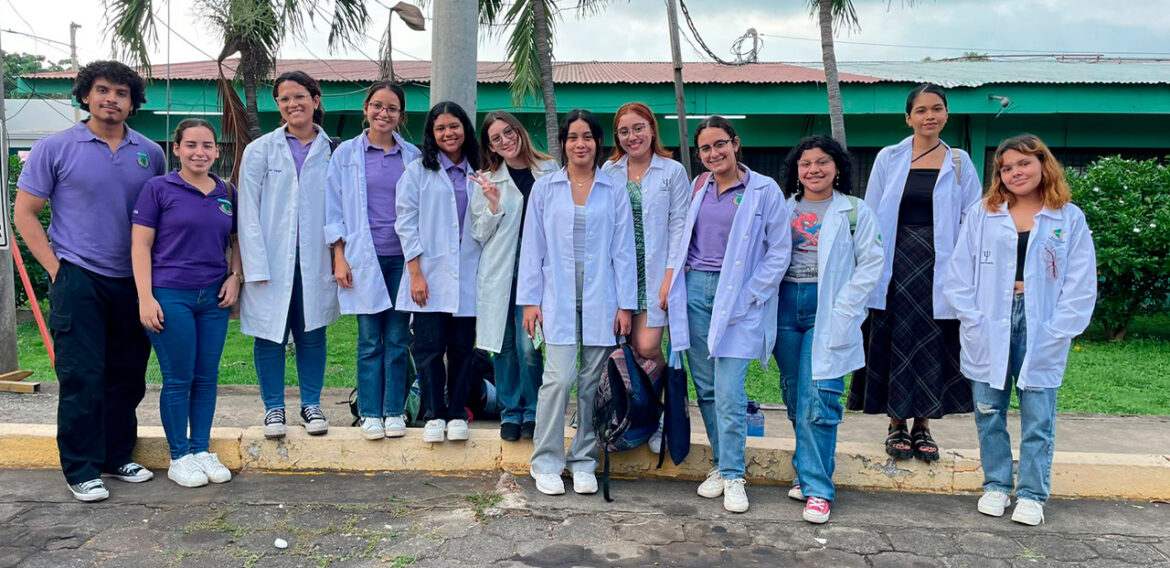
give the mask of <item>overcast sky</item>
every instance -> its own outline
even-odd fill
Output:
[[[1108,55],[1170,58],[1170,0],[1132,0],[1117,4],[1095,0],[919,0],[914,8],[904,7],[902,0],[855,0],[862,30],[838,34],[838,60],[917,60],[961,55],[965,51],[1000,53],[1102,53]],[[805,0],[687,0],[687,5],[702,38],[718,56],[731,60],[731,44],[753,26],[763,41],[761,61],[820,61],[818,27],[809,16]],[[611,0],[602,13],[580,19],[571,9],[563,10],[556,30],[555,59],[562,61],[603,60],[633,61],[670,60],[663,0]],[[83,26],[78,33],[78,50],[81,63],[110,56],[109,42],[103,38],[104,24],[100,0],[0,0],[0,28],[69,43],[69,18]],[[169,36],[171,62],[209,59],[182,37],[211,54],[218,52],[218,39],[204,26],[193,0],[173,0],[169,6],[173,34],[160,24],[158,44],[153,49],[152,63],[165,63]],[[285,58],[360,59],[377,56],[377,41],[385,27],[389,6],[397,0],[368,0],[372,21],[361,46],[329,54],[323,30],[310,31],[307,42],[287,41],[280,55]],[[411,31],[397,19],[393,26],[397,60],[431,57],[431,33]],[[4,51],[36,53],[54,60],[68,58],[68,47],[5,32],[1,40]],[[504,40],[480,31],[479,60],[505,60]],[[692,37],[682,43],[684,61],[708,60]],[[166,20],[167,2],[154,0],[161,22]],[[560,5],[572,7],[576,0],[560,0]]]

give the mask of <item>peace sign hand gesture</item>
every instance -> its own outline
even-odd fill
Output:
[[[498,187],[492,182],[491,182],[483,172],[473,172],[469,173],[469,178],[480,186],[483,192],[484,197],[488,200],[491,213],[494,215],[499,212],[499,203],[500,195]]]

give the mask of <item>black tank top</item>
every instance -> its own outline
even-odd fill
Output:
[[[899,209],[898,226],[914,226],[933,225],[933,192],[940,169],[911,169],[908,174]]]
[[[1015,282],[1023,282],[1024,276],[1024,267],[1030,232],[1031,231],[1019,231],[1018,235],[1016,251],[1016,265]]]

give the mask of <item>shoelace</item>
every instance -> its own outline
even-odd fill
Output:
[[[302,411],[303,417],[309,422],[319,420],[324,421],[326,418],[318,406],[306,406]]]
[[[135,475],[139,473],[143,468],[135,463],[130,463],[122,466],[117,469],[118,473],[124,475]]]
[[[91,490],[103,487],[104,485],[101,481],[97,479],[93,479],[80,484],[79,489],[83,492],[88,492]]]
[[[265,424],[276,424],[285,422],[285,413],[283,409],[276,409],[269,411],[266,417]]]

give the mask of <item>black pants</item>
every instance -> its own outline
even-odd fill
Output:
[[[150,344],[138,316],[137,294],[132,278],[113,278],[97,274],[63,260],[54,282],[50,288],[51,311],[49,321],[54,347],[56,371],[59,383],[57,438],[62,469],[69,484],[90,480],[129,462],[137,437],[136,407],[145,394],[145,374],[150,352]]]
[[[420,378],[421,402],[421,415],[424,420],[439,419],[445,420],[466,419],[466,401],[474,364],[475,317],[455,317],[449,313],[417,312],[413,314],[413,353]],[[447,360],[444,366],[444,354]]]

